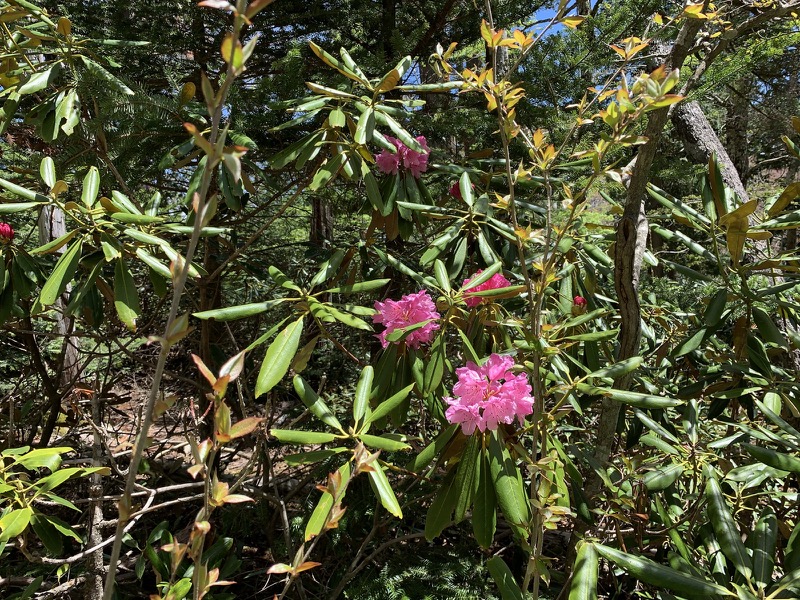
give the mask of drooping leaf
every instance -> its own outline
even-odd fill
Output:
[[[297,351],[302,333],[304,317],[301,317],[291,323],[278,334],[276,338],[268,348],[257,379],[255,393],[256,398],[268,392],[281,380],[288,370],[292,360]]]

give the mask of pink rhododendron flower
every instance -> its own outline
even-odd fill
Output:
[[[8,224],[0,221],[0,243],[5,244],[9,243],[13,241],[14,235],[14,231],[12,227]]]
[[[502,288],[512,286],[511,282],[504,277],[501,273],[497,273],[486,281],[478,285],[471,288],[464,293],[466,305],[471,308],[477,306],[483,302],[488,304],[492,300],[487,297],[473,296],[472,293]],[[472,277],[464,280],[462,286],[466,286],[473,279],[482,273],[482,270],[478,270]]]
[[[573,298],[573,305],[571,308],[571,312],[573,316],[578,316],[587,313],[587,301],[583,296],[578,295]]]
[[[408,147],[397,139],[386,135],[386,139],[394,145],[397,150],[396,154],[385,150],[376,156],[376,163],[379,171],[389,174],[396,174],[401,169],[411,172],[412,176],[418,179],[423,171],[427,171],[427,165],[429,148],[424,136],[419,136],[415,138],[424,149],[424,153],[417,152]]]
[[[430,320],[438,320],[440,316],[432,299],[424,289],[416,293],[405,295],[398,301],[388,299],[384,302],[376,301],[374,307],[379,313],[373,316],[373,322],[383,324],[386,329],[377,336],[384,349],[389,345],[386,336],[396,330],[401,329]],[[433,336],[433,332],[440,328],[438,323],[432,321],[422,327],[413,331],[405,338],[404,343],[412,348],[419,348],[420,344],[429,343]]]
[[[525,374],[513,375],[511,370],[515,363],[511,357],[492,354],[480,367],[471,361],[464,367],[456,369],[458,381],[453,388],[454,398],[444,397],[449,406],[445,414],[449,422],[461,424],[464,435],[470,435],[477,429],[481,431],[497,429],[499,423],[511,424],[516,417],[522,424],[526,416],[532,413],[534,399],[531,395],[532,389]]]

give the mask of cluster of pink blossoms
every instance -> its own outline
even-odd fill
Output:
[[[454,398],[444,397],[449,406],[445,414],[450,423],[460,423],[464,434],[469,436],[477,429],[481,431],[497,429],[499,423],[511,424],[516,416],[522,424],[527,415],[532,413],[534,399],[531,395],[532,389],[525,374],[515,375],[511,372],[514,362],[511,357],[492,354],[481,367],[470,361],[466,367],[456,369],[458,381],[453,388]]]
[[[420,344],[429,343],[433,336],[433,332],[439,329],[439,324],[433,320],[439,320],[441,315],[436,311],[436,306],[427,291],[423,290],[416,293],[403,296],[399,301],[388,299],[384,302],[375,301],[374,307],[379,312],[372,317],[374,323],[383,324],[386,329],[377,336],[384,349],[389,345],[386,336],[396,330],[401,329],[427,321],[432,320],[422,327],[413,331],[405,338],[404,343],[414,349],[419,348]]]
[[[472,308],[482,303],[488,303],[492,301],[489,297],[474,296],[472,293],[503,288],[511,286],[511,282],[504,277],[501,273],[497,273],[486,281],[464,292],[465,302],[468,307]],[[465,286],[473,279],[482,273],[482,270],[478,270],[472,277],[465,280],[462,285]]]
[[[395,138],[386,135],[386,139],[394,145],[398,152],[394,153],[384,150],[376,157],[376,163],[379,170],[384,173],[389,174],[397,174],[400,169],[410,171],[414,178],[419,179],[420,175],[427,170],[427,166],[429,148],[424,136],[419,136],[414,139],[424,148],[425,153],[416,152]]]

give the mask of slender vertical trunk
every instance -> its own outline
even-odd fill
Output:
[[[90,515],[89,529],[87,535],[87,545],[93,547],[102,543],[102,533],[99,528],[103,520],[102,500],[98,500],[103,494],[102,476],[96,473],[91,476],[90,491],[90,497],[93,499],[89,509]],[[103,550],[99,548],[88,557],[87,566],[88,571],[86,592],[85,596],[86,600],[102,600],[103,594],[104,567]],[[102,418],[99,398],[96,390],[92,393],[91,402],[91,417],[94,424],[92,455],[92,467],[103,467],[103,449],[99,431],[102,426]]]
[[[742,182],[746,187],[749,174],[749,157],[748,132],[750,104],[748,95],[753,85],[753,76],[748,74],[735,82],[731,88],[731,93],[728,101],[725,122],[725,147],[733,165],[736,169]]]

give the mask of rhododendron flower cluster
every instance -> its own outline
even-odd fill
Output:
[[[386,135],[386,139],[396,147],[397,151],[395,154],[384,149],[376,158],[376,163],[379,170],[384,173],[391,174],[397,174],[400,169],[410,171],[414,178],[419,179],[420,175],[427,170],[427,165],[429,148],[424,136],[419,136],[414,139],[424,148],[425,153],[416,152],[395,138]]]
[[[389,345],[386,336],[396,330],[401,329],[427,321],[432,320],[422,327],[413,331],[402,341],[394,342],[398,344],[403,342],[408,346],[416,349],[422,344],[429,343],[433,336],[433,332],[439,329],[439,324],[433,320],[438,320],[440,316],[433,301],[427,291],[423,290],[416,293],[403,296],[399,301],[388,299],[384,302],[375,301],[374,307],[379,312],[372,317],[374,323],[383,324],[386,329],[377,336],[384,349]]]
[[[497,273],[486,281],[464,292],[464,297],[466,305],[471,308],[475,307],[482,303],[487,303],[492,302],[490,298],[471,295],[475,292],[485,291],[503,288],[511,286],[511,282],[504,277],[501,273]],[[482,270],[478,270],[472,277],[464,280],[462,286],[468,285],[470,281],[482,273]]]
[[[481,367],[470,361],[466,366],[456,369],[458,381],[453,388],[455,398],[445,397],[444,400],[450,405],[445,414],[450,423],[461,424],[463,434],[470,435],[477,429],[481,431],[497,429],[499,423],[511,424],[516,416],[522,424],[527,415],[532,413],[534,399],[531,395],[532,389],[525,374],[514,375],[511,371],[515,363],[511,357],[492,354]]]
[[[4,244],[9,243],[13,241],[14,235],[14,231],[12,227],[8,223],[0,222],[0,243]]]

